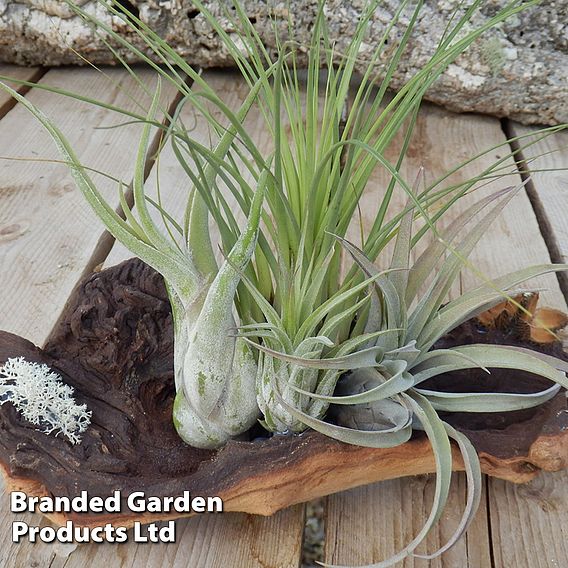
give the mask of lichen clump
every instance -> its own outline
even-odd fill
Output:
[[[81,443],[81,435],[88,427],[92,413],[87,408],[86,404],[78,405],[74,398],[74,388],[63,382],[61,376],[50,369],[47,365],[26,361],[24,357],[17,357],[8,359],[0,369],[0,405],[10,401],[27,421],[35,425],[37,429],[47,434],[63,435],[73,444]]]

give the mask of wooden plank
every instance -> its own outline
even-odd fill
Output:
[[[150,545],[129,543],[117,544],[82,545],[68,557],[64,568],[97,568],[104,565],[115,566],[119,561],[121,568],[167,568],[223,568],[227,567],[268,568],[297,568],[299,564],[299,551],[301,547],[303,524],[297,521],[302,517],[303,506],[298,505],[268,517],[264,517],[235,513],[214,514],[176,521],[176,543]]]
[[[492,480],[489,490],[489,499],[491,515],[491,530],[496,568],[515,568],[519,567],[542,568],[564,567],[568,561],[568,471],[542,475],[525,485],[509,484],[500,480]]]
[[[267,518],[256,516],[230,513],[178,521],[178,543],[152,546],[128,543],[118,547],[123,566],[146,566],[154,568],[161,566],[191,566],[195,568],[222,568],[229,566],[274,567],[297,567],[300,559],[304,524],[304,505],[298,505]],[[146,181],[146,193],[156,199],[159,184],[163,206],[178,222],[182,221],[189,185],[189,181],[170,146],[165,147]],[[248,93],[247,85],[235,74],[227,71],[219,72],[208,71],[203,76],[229,107],[235,109]],[[106,544],[85,546],[69,558],[65,568],[79,568],[100,565],[102,558],[112,558],[114,547]],[[187,126],[191,125],[191,137],[206,144],[212,135],[206,123],[194,115],[192,108],[188,105],[180,116]],[[252,113],[246,124],[249,135],[257,140],[266,135],[264,121],[258,113]],[[121,243],[116,242],[104,263],[106,268],[133,256]],[[160,227],[164,227],[162,217],[154,208],[151,215]]]
[[[568,558],[568,478],[567,471],[554,474],[544,474],[525,485],[517,486],[498,480],[490,480],[488,491],[495,565],[499,568],[511,568],[521,566],[529,566],[536,568],[545,568],[565,565]],[[522,151],[522,157],[527,161],[529,170],[544,169],[552,170],[531,173],[531,183],[527,189],[540,224],[540,229],[555,261],[568,262],[568,174],[560,168],[568,168],[568,133],[562,132],[551,136]],[[518,136],[535,132],[536,128],[511,123],[511,136]],[[551,303],[564,309],[564,299],[555,294]],[[568,284],[566,274],[561,274],[561,283]]]
[[[8,507],[8,498],[2,486],[2,494],[0,498],[2,509],[0,516],[0,534],[5,544],[0,551],[0,566],[8,568],[32,567],[39,568],[59,568],[63,566],[71,552],[76,551],[77,545],[73,544],[53,543],[34,543],[24,542],[16,544],[12,542],[12,522],[17,521],[24,521],[30,526],[53,526],[39,514],[10,514]]]
[[[374,485],[349,492],[349,499],[341,495],[329,497],[327,503],[325,561],[332,564],[369,563],[384,559],[409,542],[426,519],[429,505],[423,504],[422,495],[427,494],[431,478],[424,477],[415,479],[403,479]],[[426,178],[430,181],[485,149],[506,142],[498,121],[492,118],[453,114],[426,104],[421,111],[414,138],[403,167],[404,178],[412,183],[420,165],[424,165]],[[548,253],[526,193],[522,193],[515,197],[470,257],[472,264],[482,275],[494,277],[518,268],[549,260]],[[467,538],[442,557],[427,564],[417,559],[404,561],[403,566],[490,566],[490,546],[487,510],[484,503]],[[465,501],[465,484],[461,481],[454,485],[446,513],[421,550],[433,551],[442,544],[456,524],[455,509],[461,510]],[[497,189],[520,182],[519,175],[513,176],[481,187],[454,206],[444,221],[448,223],[471,203]],[[462,181],[478,174],[495,160],[509,152],[505,146],[465,167],[450,178],[447,183]],[[387,179],[384,173],[378,172],[362,206],[364,225],[372,222],[381,190]],[[565,304],[554,275],[537,278],[530,284],[547,289],[542,295],[545,302],[564,309]],[[465,269],[449,297],[471,288],[480,281],[479,275]],[[400,206],[406,198],[399,195],[396,202]],[[507,165],[514,171],[513,160],[508,160]],[[378,263],[388,265],[389,256]]]
[[[371,485],[344,492],[328,498],[326,504],[326,532],[324,556],[326,562],[352,566],[379,562],[395,554],[411,541],[421,528],[429,513],[434,492],[434,476],[418,476],[413,478],[404,478]],[[457,567],[484,568],[490,566],[487,526],[483,507],[466,537],[440,558],[431,561],[409,558],[400,565],[406,568],[452,568]],[[418,553],[426,554],[442,546],[451,536],[453,529],[459,522],[460,513],[465,505],[465,475],[461,473],[456,475],[446,510],[440,522],[432,531],[423,545],[418,549]]]
[[[26,337],[40,345],[44,343],[75,284],[87,267],[97,260],[97,248],[105,232],[74,185],[66,167],[48,162],[1,161],[0,169],[0,327]],[[34,89],[26,96],[48,114],[68,136],[80,159],[86,164],[124,178],[128,183],[132,174],[139,129],[135,125],[112,130],[93,130],[97,127],[123,122],[123,118],[105,110],[67,99],[63,100],[40,89]],[[71,90],[113,104],[134,110],[136,97],[143,102],[145,96],[127,73],[116,70],[107,70],[106,78],[94,70],[51,70],[41,81],[47,85]],[[36,120],[20,105],[0,121],[0,155],[18,157],[59,158],[50,139]],[[70,548],[57,544],[5,544],[0,553],[0,566],[56,566],[65,560]],[[36,526],[46,522],[38,515],[14,515],[9,512],[9,503],[6,495],[1,495],[0,532],[5,543],[11,543],[12,521],[21,520]],[[97,178],[99,190],[118,206],[114,184]],[[153,74],[142,70],[141,76],[151,87],[154,83]],[[166,86],[163,100],[166,105],[173,96],[172,89]]]
[[[17,80],[21,80],[35,82],[40,79],[44,72],[41,68],[35,67],[24,67],[0,63],[0,75],[10,77]],[[2,90],[0,90],[0,119],[17,103],[9,94]],[[8,85],[23,94],[29,90],[29,87],[12,82],[9,82]]]
[[[97,255],[106,255],[112,241],[100,242],[105,234],[101,223],[91,210],[76,187],[65,165],[46,162],[0,161],[0,287],[3,291],[0,307],[0,328],[24,336],[37,344],[42,344],[59,315],[73,287],[84,270],[100,261]],[[47,113],[68,137],[83,163],[129,182],[132,175],[140,127],[131,125],[109,130],[95,130],[100,126],[108,126],[124,122],[123,117],[72,99],[62,99],[45,91],[33,88],[27,98]],[[49,72],[41,81],[45,84],[82,93],[93,98],[133,110],[138,110],[133,95],[143,102],[145,96],[128,75],[117,70],[107,70],[110,80],[92,70],[58,70]],[[24,107],[17,107],[0,121],[0,156],[48,159],[60,159],[50,137]],[[93,176],[99,189],[110,202],[118,205],[116,183],[100,176]],[[171,98],[173,90],[166,86],[164,100]],[[142,78],[150,82],[153,76],[148,72],[142,72]]]

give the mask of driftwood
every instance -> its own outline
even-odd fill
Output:
[[[144,491],[146,495],[175,496],[188,489],[193,496],[221,496],[226,511],[239,511],[267,515],[293,504],[374,481],[433,472],[436,466],[427,440],[419,435],[400,447],[389,449],[371,449],[347,445],[311,432],[298,436],[267,436],[260,430],[251,432],[248,440],[232,441],[219,451],[199,450],[182,443],[172,426],[171,409],[174,393],[172,351],[173,339],[169,306],[161,277],[140,261],[132,260],[89,277],[77,289],[43,351],[18,336],[0,331],[0,365],[9,357],[24,356],[27,360],[48,364],[76,389],[78,403],[87,403],[94,415],[80,445],[73,446],[60,437],[48,436],[26,423],[9,402],[0,407],[0,462],[9,488],[23,490],[30,495],[59,495],[72,497],[87,489],[90,496],[106,496],[119,489],[124,497],[133,491]],[[538,408],[502,415],[455,415],[445,418],[469,436],[479,452],[483,470],[490,475],[516,482],[527,482],[542,470],[553,471],[568,467],[568,416],[565,392]],[[512,382],[506,372],[491,375],[470,371],[459,378],[467,388],[509,388],[514,384],[520,393],[543,388],[543,381],[527,373],[515,373]],[[182,516],[171,514],[58,514],[48,515],[59,524],[71,519],[79,526],[99,526],[108,522],[124,526]],[[481,328],[477,322],[469,322],[444,339],[445,344],[483,340],[524,344],[512,331]],[[545,351],[563,355],[558,342],[541,346]],[[455,469],[464,468],[456,452]]]
[[[456,61],[430,90],[426,98],[457,111],[471,111],[510,117],[522,122],[551,124],[568,122],[568,46],[566,39],[568,0],[545,0],[489,32]],[[93,27],[72,12],[64,1],[57,0],[0,0],[0,61],[29,65],[85,64],[78,54],[95,64],[116,63],[114,57],[105,44],[107,34],[98,35]],[[123,5],[158,33],[192,64],[206,67],[230,65],[232,61],[226,50],[190,0],[120,0],[117,4]],[[287,37],[287,20],[291,17],[295,39],[307,45],[314,20],[317,3],[304,0],[292,0],[288,3],[246,0],[246,10],[264,43],[272,50],[275,45],[273,22],[277,22],[282,37]],[[405,55],[393,79],[393,87],[399,87],[420,68],[432,53],[450,18],[457,2],[432,0],[425,3]],[[364,2],[348,2],[329,0],[327,10],[331,38],[338,41],[337,50],[342,51],[352,36]],[[381,2],[371,26],[371,32],[362,49],[359,69],[364,69],[366,62],[399,6],[400,2]],[[77,0],[77,4],[144,50],[136,35],[118,17],[111,17],[96,0]],[[230,35],[235,29],[226,16],[227,3],[205,0],[205,5],[218,17],[221,24]],[[473,21],[480,26],[506,4],[505,0],[483,3]],[[392,55],[409,17],[403,17],[400,24],[393,28],[386,42],[385,59]],[[129,61],[136,61],[137,57],[116,42],[111,42],[114,49]]]

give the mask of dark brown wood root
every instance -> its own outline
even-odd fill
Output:
[[[144,491],[146,495],[175,496],[188,489],[195,496],[221,496],[226,510],[268,515],[286,506],[374,481],[435,471],[434,458],[427,440],[420,436],[395,449],[372,449],[346,445],[310,431],[300,436],[274,436],[231,442],[219,451],[195,449],[181,442],[172,425],[171,412],[174,394],[172,349],[173,335],[169,304],[161,277],[140,261],[134,259],[86,278],[72,298],[43,351],[21,337],[0,331],[0,366],[9,358],[22,356],[31,361],[48,364],[75,388],[78,402],[87,404],[92,411],[92,422],[79,445],[73,446],[63,438],[44,434],[25,421],[9,402],[0,407],[0,464],[10,489],[22,489],[32,495],[76,496],[86,489],[90,496],[106,496],[119,489],[124,497],[134,491]],[[564,392],[539,408],[505,415],[455,415],[444,417],[469,436],[480,454],[483,470],[491,475],[517,482],[529,481],[541,470],[553,471],[568,467],[568,415]],[[441,388],[487,389],[526,392],[542,389],[545,382],[526,373],[495,372],[490,376],[473,371],[444,377],[430,386]],[[80,526],[99,526],[107,522],[130,527],[135,521],[153,521],[181,516],[177,514],[140,515],[125,513],[50,515],[58,524],[70,519]],[[526,344],[506,331],[485,329],[475,322],[469,322],[444,339],[445,345],[486,341],[499,343]],[[549,344],[544,348],[556,355],[563,355],[559,344]],[[456,452],[455,469],[464,468]]]

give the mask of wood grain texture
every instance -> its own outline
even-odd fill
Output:
[[[24,336],[40,346],[44,342],[80,275],[101,261],[97,255],[106,254],[110,245],[103,227],[76,187],[66,166],[43,161],[0,161],[0,287],[3,291],[0,307],[0,328]],[[63,99],[40,89],[33,89],[26,97],[45,112],[67,136],[78,157],[85,165],[104,171],[129,183],[132,176],[140,129],[136,124],[109,130],[97,130],[97,127],[115,125],[125,121],[123,116],[68,98]],[[41,83],[77,92],[131,110],[138,110],[136,98],[144,105],[145,96],[127,74],[108,69],[106,77],[92,70],[58,70],[47,73]],[[1,120],[0,155],[45,160],[60,158],[50,137],[25,108],[18,106]],[[116,184],[100,176],[92,176],[99,190],[112,203],[119,205]],[[146,82],[153,83],[153,75],[145,71],[141,75]],[[164,101],[173,96],[171,88],[164,87]]]
[[[536,212],[539,217],[542,232],[551,252],[558,262],[568,262],[568,218],[566,214],[568,210],[568,131],[559,132],[543,137],[536,127],[528,127],[511,121],[509,125],[512,136],[524,136],[518,143],[520,147],[520,157],[526,161],[528,168],[531,172],[531,181],[529,185],[529,192]],[[568,285],[568,277],[564,274],[559,275],[564,281],[564,286]]]
[[[0,534],[4,544],[0,549],[0,567],[5,568],[59,568],[63,566],[69,554],[78,547],[74,544],[50,543],[32,543],[25,542],[16,544],[12,543],[12,523],[16,521],[26,522],[30,526],[53,526],[50,521],[38,514],[27,513],[23,514],[14,514],[9,511],[9,496],[4,487],[4,483],[0,480]]]
[[[411,478],[403,478],[371,485],[341,493],[326,500],[326,527],[325,558],[328,563],[332,557],[343,565],[352,566],[377,562],[393,555],[409,543],[421,528],[429,512],[434,493],[435,477],[423,475]],[[478,516],[465,538],[441,557],[430,561],[410,558],[399,565],[407,568],[483,568],[490,567],[487,525],[484,518],[486,511],[483,505]],[[460,513],[465,504],[465,474],[456,474],[446,510],[439,524],[433,529],[423,545],[419,547],[418,553],[426,554],[442,546],[451,536],[453,528],[459,523]]]
[[[255,568],[297,568],[304,524],[298,521],[303,518],[303,506],[294,506],[269,518],[237,513],[212,514],[176,521],[176,542],[165,544],[120,544],[86,545],[81,546],[67,558],[64,564],[65,568],[98,568],[102,566],[129,568],[184,568],[190,566],[194,568],[240,567]]]
[[[519,567],[542,568],[559,568],[567,565],[568,559],[568,471],[545,474],[525,485],[518,486],[492,479],[489,488],[489,503],[491,515],[491,531],[496,568],[515,568]]]
[[[44,72],[41,68],[35,67],[23,67],[5,64],[0,63],[0,76],[4,76],[19,80],[35,82],[42,76]],[[7,92],[0,90],[0,119],[10,110],[15,106],[16,102]],[[23,94],[30,88],[14,82],[7,82],[8,86]]]
[[[426,520],[431,498],[414,507],[418,497],[427,493],[431,478],[423,477],[415,479],[401,479],[349,491],[349,499],[343,495],[329,497],[326,531],[325,561],[333,564],[374,563],[388,557],[408,543]],[[425,177],[429,182],[486,149],[500,144],[504,145],[461,169],[449,178],[446,183],[458,183],[480,174],[487,167],[510,152],[498,120],[485,117],[453,114],[431,105],[424,105],[417,123],[414,138],[403,166],[402,175],[411,184],[421,164],[425,169]],[[548,251],[527,194],[523,190],[509,204],[470,256],[471,264],[477,271],[465,269],[450,293],[450,298],[479,284],[482,277],[496,277],[516,269],[549,260]],[[409,559],[402,563],[405,567],[424,566],[490,566],[491,546],[489,535],[489,512],[483,501],[478,515],[466,538],[444,556],[428,564],[418,559]],[[465,504],[465,485],[463,481],[454,485],[445,514],[422,548],[431,552],[445,542],[441,535],[449,536],[458,519],[453,515]],[[515,174],[486,185],[481,184],[472,194],[459,201],[444,218],[442,226],[448,223],[473,202],[501,188],[520,183],[520,176]],[[363,225],[368,227],[374,216],[379,198],[389,179],[384,173],[378,170],[361,206]],[[542,288],[543,304],[565,309],[566,304],[555,277],[551,275],[536,279],[526,285]],[[392,204],[400,208],[407,198],[400,194]],[[513,160],[508,158],[506,172],[515,172]],[[386,258],[379,259],[378,265],[387,266],[390,257],[388,253]],[[396,143],[389,153],[392,160],[396,155]],[[387,510],[386,520],[377,520]],[[494,492],[493,482],[489,482],[490,492]],[[426,245],[419,243],[418,252]],[[530,540],[525,546],[530,549]]]

